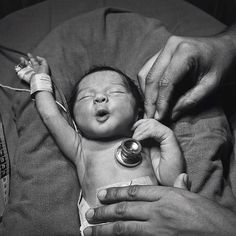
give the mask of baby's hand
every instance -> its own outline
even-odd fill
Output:
[[[134,130],[133,138],[139,141],[149,138],[152,138],[158,142],[160,147],[158,152],[158,145],[151,147],[150,154],[151,159],[154,170],[159,181],[162,185],[173,186],[174,182],[178,175],[184,171],[184,161],[180,147],[174,133],[171,129],[154,119],[141,119],[134,124],[132,129]]]
[[[32,54],[28,53],[28,60],[23,57],[20,58],[20,65],[16,66],[15,70],[16,70],[18,77],[28,83],[30,83],[31,80],[34,75],[42,73],[49,74],[49,67],[47,62],[46,59],[43,58],[38,56],[35,58]],[[22,65],[23,67],[23,68],[21,67]]]
[[[154,119],[140,119],[133,125],[132,130],[134,130],[133,138],[140,141],[148,138],[153,138],[157,141],[162,144],[162,143],[168,145],[169,142],[174,142],[172,141],[176,139],[172,130],[166,126],[162,124],[158,121]]]
[[[24,64],[22,65],[28,66],[28,65],[33,69],[35,73],[44,73],[49,74],[49,67],[47,62],[45,58],[37,56],[35,58],[32,54],[28,53],[27,56],[28,54],[29,61],[27,60],[23,57],[20,58],[21,64]]]

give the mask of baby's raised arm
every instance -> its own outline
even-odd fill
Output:
[[[184,159],[179,145],[173,131],[171,129],[154,119],[141,119],[134,124],[133,129],[134,131],[133,138],[140,141],[150,138],[155,140],[155,146],[149,147],[151,148],[150,152],[152,164],[158,180],[162,185],[169,186],[173,186],[176,179],[180,174],[184,172],[185,167],[184,163]]]
[[[61,150],[71,161],[75,163],[78,149],[80,142],[81,137],[68,123],[63,116],[59,110],[53,95],[52,90],[52,86],[51,79],[49,75],[49,67],[47,62],[44,58],[40,57],[34,57],[30,54],[28,54],[30,64],[25,58],[21,58],[21,63],[27,66],[31,66],[34,71],[31,77],[28,82],[30,82],[31,92],[35,98],[36,104],[37,109],[43,121],[49,130]]]

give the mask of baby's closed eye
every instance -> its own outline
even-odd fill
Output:
[[[108,94],[124,94],[127,92],[123,89],[118,88],[114,88],[109,90],[108,89]]]
[[[84,93],[86,94],[82,94],[78,96],[78,100],[80,101],[81,100],[92,98],[94,97],[94,94],[92,93]]]
[[[120,93],[122,94],[126,92],[123,91],[111,91],[113,92],[109,92],[113,94]]]

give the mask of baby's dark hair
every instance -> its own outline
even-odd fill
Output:
[[[69,102],[69,107],[72,117],[74,118],[73,112],[73,108],[77,97],[79,85],[82,80],[88,75],[96,72],[103,71],[113,71],[118,73],[121,77],[126,86],[126,87],[132,94],[136,102],[136,107],[140,113],[139,114],[140,119],[143,115],[144,111],[144,102],[143,97],[140,92],[138,88],[131,78],[129,77],[124,73],[120,70],[116,68],[108,66],[96,66],[94,67],[93,67],[85,73],[77,83],[76,83],[71,95]]]

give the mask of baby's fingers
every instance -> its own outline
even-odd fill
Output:
[[[45,66],[49,65],[48,64],[45,58],[38,56],[36,57],[40,64]]]
[[[20,64],[24,65],[22,66],[27,66],[29,64],[28,60],[23,57],[20,57]]]
[[[147,119],[141,119],[136,122],[135,123],[132,128],[132,130],[134,130],[139,126],[142,124],[147,122]]]
[[[27,55],[30,61],[33,66],[37,66],[39,64],[37,60],[34,58],[32,54],[28,53]]]
[[[132,138],[137,140],[138,141],[144,140],[148,138],[150,138],[150,133],[149,133],[145,131],[143,132],[136,132],[134,133]]]
[[[135,129],[133,136],[133,138],[139,141],[143,140],[147,138],[149,138],[153,136],[152,133],[151,127],[145,124],[143,124],[139,126]]]

